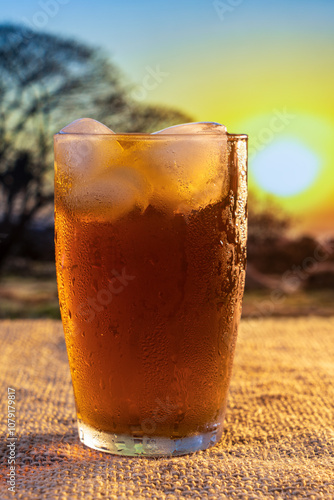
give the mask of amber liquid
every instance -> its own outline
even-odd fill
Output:
[[[97,220],[94,216],[82,218],[66,208],[56,190],[56,254],[59,296],[78,415],[79,419],[97,429],[117,434],[180,437],[213,430],[221,424],[225,410],[244,283],[245,250],[236,237],[235,216],[237,195],[227,200],[193,212],[187,217],[181,214],[165,213],[149,205],[143,213],[138,209],[113,222]]]

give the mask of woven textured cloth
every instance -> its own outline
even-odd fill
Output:
[[[334,318],[307,317],[291,319],[255,319],[241,322],[224,435],[220,443],[209,450],[182,457],[155,459],[119,457],[97,452],[83,446],[78,439],[73,396],[61,323],[57,321],[43,320],[0,321],[1,361],[1,445],[1,500],[16,498],[23,499],[176,499],[286,499],[329,499],[334,498],[334,388]],[[15,390],[15,434],[17,438],[15,449],[15,494],[7,489],[10,451],[7,424],[7,387]]]

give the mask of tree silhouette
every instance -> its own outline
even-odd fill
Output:
[[[131,99],[120,72],[102,51],[71,40],[40,32],[35,32],[21,25],[1,24],[0,29],[0,267],[14,246],[19,241],[24,229],[40,209],[53,200],[53,185],[52,166],[53,162],[52,143],[53,134],[73,120],[83,116],[98,119],[116,131],[142,132],[192,120],[188,116],[174,110],[138,104]]]
[[[264,202],[260,202],[253,191],[249,191],[248,198],[248,241],[249,245],[253,244],[257,245],[265,241],[269,242],[273,242],[285,236],[292,223],[291,219],[283,212],[281,208],[273,199],[269,198]]]

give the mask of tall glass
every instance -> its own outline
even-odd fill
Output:
[[[121,455],[143,455],[150,456],[179,455],[204,449],[216,443],[221,437],[239,321],[245,276],[247,225],[247,136],[227,134],[104,134],[56,134],[55,138],[55,231],[57,275],[60,305],[76,405],[80,440],[94,449]]]

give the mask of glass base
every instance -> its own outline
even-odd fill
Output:
[[[136,437],[128,435],[115,434],[98,430],[78,419],[78,425],[80,441],[87,446],[96,450],[122,456],[148,456],[146,457],[178,456],[206,449],[214,445],[220,440],[222,433],[222,425],[213,431],[182,438],[169,438],[149,436]]]

